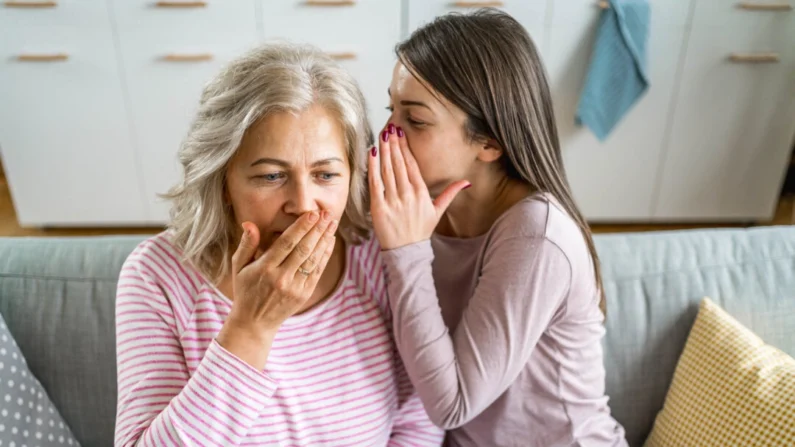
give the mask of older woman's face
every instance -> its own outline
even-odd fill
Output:
[[[268,115],[249,128],[238,151],[231,161],[227,173],[227,198],[231,203],[238,226],[245,221],[253,222],[259,228],[261,236],[261,248],[265,249],[284,231],[305,212],[328,210],[337,221],[342,217],[347,204],[351,172],[347,158],[343,130],[333,116],[321,106],[314,106],[297,116],[290,113],[276,113]]]

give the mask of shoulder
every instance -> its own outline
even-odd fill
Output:
[[[172,298],[176,296],[194,295],[205,282],[199,273],[183,260],[182,252],[173,244],[170,232],[165,231],[142,241],[136,247],[127,257],[120,273],[120,285],[131,282],[136,282],[154,291],[158,291]]]
[[[355,285],[361,294],[368,298],[376,301],[382,309],[388,315],[388,304],[386,295],[385,268],[381,251],[381,246],[372,231],[369,236],[363,239],[356,245],[349,246],[346,255],[350,258],[346,260],[348,267],[347,276]]]

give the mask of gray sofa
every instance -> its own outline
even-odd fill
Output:
[[[614,416],[625,426],[631,446],[642,445],[661,406],[701,298],[707,295],[768,342],[795,356],[795,227],[598,235],[596,241],[602,262],[608,303],[607,336],[604,342],[608,392]],[[116,389],[114,329],[114,301],[116,281],[122,261],[143,237],[56,238],[0,238],[0,310],[31,367],[83,447],[113,445]]]

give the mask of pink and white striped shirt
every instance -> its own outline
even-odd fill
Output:
[[[440,446],[444,434],[431,423],[406,374],[391,337],[391,315],[386,296],[379,246],[374,238],[360,246],[348,246],[344,279],[329,298],[312,309],[285,322],[275,338],[264,371],[255,370],[214,341],[233,304],[197,271],[179,260],[180,255],[166,231],[141,243],[127,258],[118,281],[116,312],[118,385],[118,401],[115,446],[155,446],[174,445],[209,446],[314,445],[397,446]]]

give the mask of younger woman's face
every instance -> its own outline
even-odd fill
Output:
[[[471,141],[465,132],[466,114],[436,92],[432,92],[424,81],[420,82],[399,60],[395,65],[389,91],[390,122],[404,130],[409,146],[432,196],[437,196],[452,182],[466,179],[473,169],[484,144]]]

